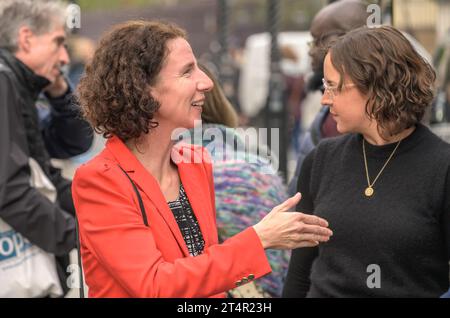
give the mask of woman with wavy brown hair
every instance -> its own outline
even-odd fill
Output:
[[[434,70],[414,49],[406,38],[395,28],[385,26],[376,28],[360,28],[350,32],[331,45],[325,58],[322,103],[329,106],[339,131],[346,135],[325,140],[306,158],[301,171],[297,189],[304,195],[296,210],[326,218],[335,232],[332,241],[318,247],[293,251],[283,295],[290,297],[436,297],[444,293],[449,287],[450,229],[450,146],[436,136],[420,122],[433,98]]]
[[[300,200],[299,193],[276,207],[261,221],[219,244],[216,226],[212,169],[208,155],[200,145],[176,144],[172,134],[179,128],[193,128],[196,121],[200,120],[206,92],[212,88],[212,82],[198,67],[184,30],[170,23],[135,21],[117,26],[103,38],[79,85],[79,99],[86,118],[94,128],[108,139],[105,149],[99,155],[77,170],[73,185],[73,194],[79,226],[83,266],[90,297],[223,297],[225,291],[263,276],[271,271],[264,250],[268,248],[281,249],[315,245],[328,240],[331,234],[326,221],[314,216],[286,212]]]

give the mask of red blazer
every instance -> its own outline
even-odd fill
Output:
[[[119,138],[114,137],[107,141],[106,147],[100,154],[77,170],[72,187],[74,202],[79,223],[82,259],[86,282],[89,287],[89,297],[224,297],[224,292],[246,282],[270,273],[271,269],[260,241],[252,227],[247,229],[219,245],[216,225],[214,199],[214,190],[211,164],[204,161],[197,163],[177,163],[179,174],[198,222],[205,241],[205,249],[203,254],[195,257],[190,256],[181,232],[156,180],[142,165]],[[137,197],[130,182],[120,169],[119,165],[126,171],[135,183],[142,197],[146,211],[149,227],[144,225]],[[184,145],[179,152],[193,151],[198,155],[206,155],[200,146]]]

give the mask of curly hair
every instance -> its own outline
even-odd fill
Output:
[[[436,75],[431,65],[421,57],[402,33],[390,26],[384,26],[373,28],[362,27],[351,31],[330,45],[329,51],[332,64],[340,74],[340,80],[338,90],[342,90],[345,75],[351,79],[361,93],[367,96],[366,114],[377,121],[380,135],[386,139],[420,122],[425,114],[426,108],[430,106],[434,97],[434,83]]]
[[[106,139],[114,135],[125,141],[138,138],[147,133],[159,124],[152,119],[161,104],[151,96],[149,87],[157,81],[159,73],[168,55],[167,41],[177,38],[186,38],[187,36],[184,30],[173,24],[165,22],[145,21],[130,21],[115,27],[103,37],[90,64],[87,65],[85,74],[81,79],[78,88],[78,98],[84,118],[92,125],[96,132],[101,133]]]

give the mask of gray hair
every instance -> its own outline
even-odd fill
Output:
[[[28,26],[34,34],[41,35],[52,31],[58,25],[64,26],[66,19],[66,11],[67,5],[60,1],[56,0],[0,0],[0,47],[8,50],[14,53],[18,48],[18,35],[19,29],[23,26]]]

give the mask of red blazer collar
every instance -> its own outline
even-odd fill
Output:
[[[184,254],[188,257],[189,253],[181,232],[172,212],[169,207],[157,181],[144,167],[123,142],[118,137],[114,136],[107,141],[106,147],[114,157],[122,168],[126,171],[137,186],[147,197],[151,201],[158,212],[164,219],[171,230]],[[217,240],[215,233],[215,215],[211,200],[211,195],[208,180],[213,176],[208,176],[204,167],[204,163],[188,163],[182,162],[177,164],[179,175],[194,213],[198,221],[205,243],[205,248]],[[186,145],[178,149],[182,153],[187,147],[192,152],[194,145]],[[149,224],[151,228],[151,218],[148,218]],[[146,207],[146,210],[152,207]],[[149,210],[146,215],[149,216]]]

